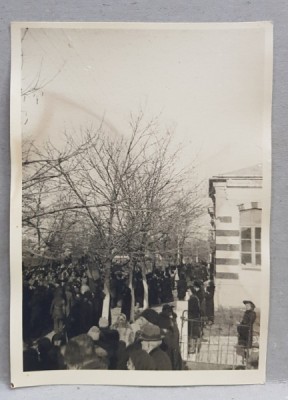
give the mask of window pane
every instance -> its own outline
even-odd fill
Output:
[[[252,261],[251,254],[247,253],[242,253],[241,256],[241,263],[244,264],[251,264]]]
[[[259,228],[255,228],[255,238],[257,239],[261,239],[261,228],[257,227]]]
[[[242,240],[241,243],[241,247],[243,252],[251,252],[251,240]]]
[[[241,228],[241,238],[246,239],[251,239],[251,228]]]
[[[261,254],[256,254],[256,265],[261,265]]]
[[[261,251],[261,241],[260,240],[256,240],[255,243],[255,251],[260,253]]]

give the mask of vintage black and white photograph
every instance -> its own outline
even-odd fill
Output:
[[[12,186],[11,191],[11,382],[16,386],[62,383],[145,385],[177,385],[262,383],[265,379],[265,371],[269,302],[269,240],[271,160],[270,137],[272,78],[272,28],[271,23],[191,24],[99,23],[23,23],[12,25],[11,127]]]

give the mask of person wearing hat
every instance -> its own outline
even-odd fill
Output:
[[[164,334],[163,343],[162,341],[161,349],[166,352],[169,357],[171,361],[173,371],[174,370],[182,370],[182,359],[180,351],[179,342],[179,331],[176,320],[177,316],[173,311],[173,306],[166,304],[162,306],[162,311],[159,315],[159,326]]]
[[[255,305],[252,301],[248,300],[244,300],[243,302],[245,305],[246,310],[245,311],[242,320],[238,326],[237,325],[238,339],[238,345],[244,347],[249,350],[252,346],[253,336],[253,325],[256,319],[256,314],[254,310],[256,306]]]
[[[150,323],[146,323],[143,327],[141,334],[140,339],[142,343],[142,349],[150,355],[154,361],[156,370],[172,370],[171,362],[169,357],[160,347],[162,343],[163,336],[161,333],[159,326],[154,325]]]
[[[47,369],[50,370],[56,370],[65,369],[65,365],[64,358],[62,352],[63,349],[66,344],[66,337],[64,333],[62,332],[63,333],[58,333],[54,334],[51,340],[52,344],[52,346],[48,352],[47,357]]]
[[[113,370],[117,369],[117,352],[118,352],[120,336],[118,331],[109,326],[109,322],[107,318],[101,317],[99,320],[100,336],[97,344],[104,349],[107,353],[109,361],[109,365],[108,369],[113,369]]]
[[[150,323],[158,326],[159,324],[159,314],[155,310],[148,308],[143,311],[131,325],[131,327],[134,333],[135,338],[137,338],[138,334],[142,329],[145,324]]]

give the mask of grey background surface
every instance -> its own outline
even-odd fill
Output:
[[[288,327],[287,296],[288,274],[288,231],[287,227],[288,217],[288,185],[287,181],[288,153],[288,0],[105,0],[101,1],[97,0],[0,0],[0,31],[1,35],[0,82],[0,225],[1,232],[0,249],[1,260],[0,279],[0,334],[1,342],[0,365],[0,399],[59,399],[89,399],[95,397],[102,399],[143,399],[157,396],[159,400],[180,398],[223,399],[270,399],[273,395],[280,399],[288,399]],[[10,21],[125,21],[170,22],[220,22],[268,20],[274,22],[274,79],[273,102],[272,141],[273,173],[272,177],[271,254],[271,292],[267,374],[267,381],[266,385],[221,387],[163,388],[144,388],[81,386],[55,386],[12,390],[9,386],[9,202],[10,176],[9,139],[9,90],[10,68]]]

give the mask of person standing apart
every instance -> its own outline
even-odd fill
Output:
[[[245,305],[246,310],[245,311],[243,315],[242,321],[240,323],[237,327],[238,337],[238,345],[242,346],[248,349],[252,347],[253,335],[253,325],[256,319],[255,307],[256,307],[254,303],[252,301],[248,300],[244,300],[243,302]]]

